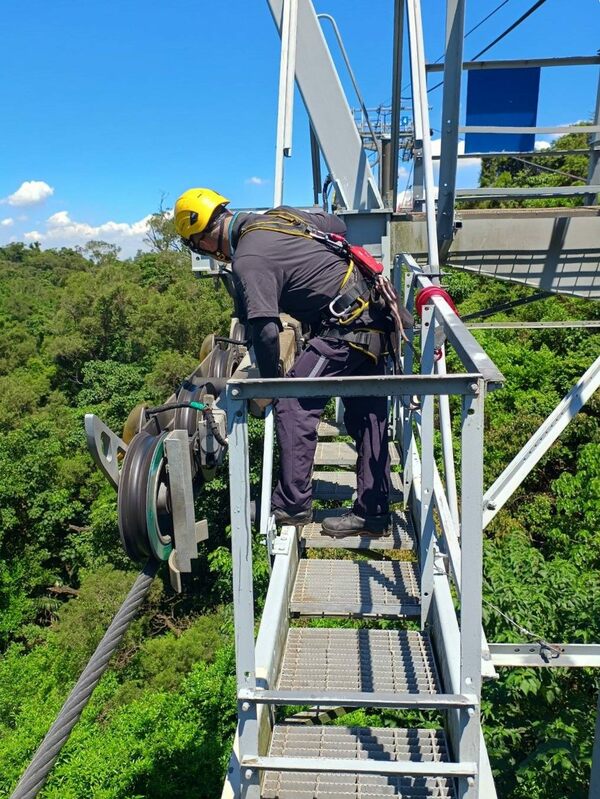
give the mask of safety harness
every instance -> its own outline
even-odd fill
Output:
[[[367,327],[344,328],[357,321],[370,305],[379,305],[381,310],[390,312],[399,335],[406,339],[400,314],[397,293],[390,282],[383,274],[383,265],[362,247],[350,244],[344,237],[338,234],[324,232],[312,226],[304,219],[286,209],[270,209],[260,219],[243,226],[237,242],[247,233],[258,230],[267,230],[307,238],[319,242],[348,262],[348,268],[340,286],[339,293],[328,306],[329,316],[325,316],[319,337],[342,339],[377,362],[382,355],[390,352],[394,355],[394,349],[391,345],[389,333],[379,329]]]

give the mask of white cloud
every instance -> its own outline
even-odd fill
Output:
[[[0,225],[4,227],[8,227],[13,225],[14,223],[14,219],[9,217],[10,218],[5,218],[0,221]]]
[[[28,241],[38,241],[46,247],[71,247],[82,245],[91,240],[101,240],[121,247],[123,257],[134,256],[138,249],[145,249],[144,240],[148,227],[149,215],[131,224],[122,222],[108,221],[99,225],[92,225],[86,222],[77,221],[72,219],[67,211],[58,211],[47,219],[45,231],[32,230],[25,233],[24,238]]]
[[[245,180],[246,184],[261,186],[266,184],[269,182],[267,179],[256,176],[253,176]]]
[[[42,202],[54,194],[54,188],[49,185],[44,181],[24,181],[18,189],[12,194],[7,197],[3,202],[7,203],[12,206],[25,206],[34,205]]]

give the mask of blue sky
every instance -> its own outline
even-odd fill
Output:
[[[92,237],[119,243],[125,255],[133,254],[142,242],[145,217],[157,209],[163,194],[168,207],[182,190],[193,185],[210,185],[230,197],[234,206],[268,206],[272,201],[279,59],[279,40],[265,0],[208,0],[192,2],[145,0],[87,0],[33,0],[2,5],[4,40],[0,55],[0,104],[5,116],[0,136],[0,242],[39,239],[44,247],[80,244]],[[317,11],[333,14],[337,21],[368,106],[389,102],[393,0],[315,0]],[[596,53],[599,44],[600,0],[548,0],[531,18],[485,56],[491,58],[523,58]],[[598,67],[542,70],[538,124],[564,124],[589,117],[594,110]],[[307,119],[298,96],[295,107],[293,157],[286,162],[285,201],[292,204],[311,204]],[[531,0],[509,0],[503,8],[465,41],[465,55],[470,58],[533,4]],[[435,60],[443,51],[443,0],[422,0],[427,59]],[[500,0],[468,0],[466,31],[499,4]],[[438,139],[441,90],[430,93],[432,126]],[[479,168],[466,165],[459,171],[462,185],[474,185]],[[340,72],[350,98],[352,90],[340,64]],[[399,188],[403,189],[409,174],[401,172]]]

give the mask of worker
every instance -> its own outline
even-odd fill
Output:
[[[181,195],[175,204],[174,219],[178,234],[193,252],[231,263],[236,288],[243,305],[261,378],[279,378],[279,313],[284,312],[309,326],[313,334],[304,350],[300,354],[286,377],[374,376],[384,374],[387,348],[393,326],[384,304],[352,302],[353,321],[343,325],[335,314],[364,288],[364,280],[351,262],[306,233],[308,229],[344,235],[347,230],[342,220],[321,210],[306,212],[282,206],[264,214],[242,212],[232,213],[226,208],[230,200],[208,188],[192,188]],[[323,533],[335,537],[365,534],[380,535],[388,531],[390,472],[387,397],[362,396],[344,399],[346,429],[357,444],[357,496],[351,511],[322,520]],[[317,428],[327,400],[311,397],[274,400],[280,459],[280,477],[272,497],[272,511],[278,524],[304,525],[312,521],[312,471],[317,439]]]

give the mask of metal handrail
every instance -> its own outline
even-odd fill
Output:
[[[436,312],[436,318],[441,325],[445,336],[455,349],[463,365],[467,370],[480,373],[489,389],[499,388],[504,382],[504,377],[500,371],[455,312],[443,298],[434,296],[429,302],[435,306]],[[396,258],[409,269],[417,286],[421,288],[427,288],[434,285],[431,278],[412,256],[406,253],[402,253]]]
[[[318,19],[326,19],[331,23],[341,52],[344,60],[351,80],[360,106],[365,118],[378,155],[376,163],[380,158],[380,144],[373,129],[366,106],[355,77],[336,22],[332,15],[321,13],[316,15]]]

